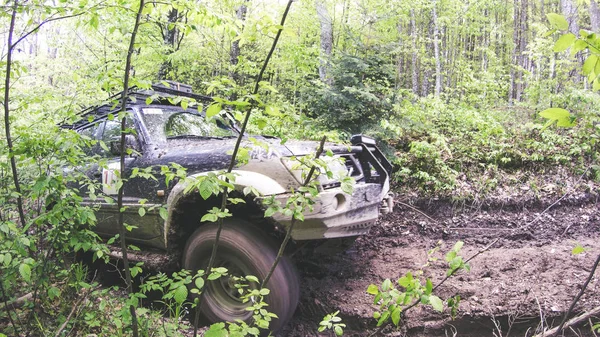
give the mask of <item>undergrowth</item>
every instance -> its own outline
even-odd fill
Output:
[[[593,107],[600,104],[600,97],[574,92],[571,100],[561,99],[557,105],[567,107],[576,117],[576,127],[567,129],[546,128],[544,120],[536,115],[539,111],[521,106],[486,108],[476,108],[429,97],[412,102],[407,100],[396,105],[394,117],[389,120],[383,120],[374,132],[380,139],[388,144],[393,152],[393,162],[396,168],[393,178],[398,189],[403,191],[414,190],[426,196],[448,197],[461,200],[482,198],[495,192],[499,186],[512,186],[530,182],[513,178],[524,170],[538,176],[548,173],[560,166],[567,168],[572,175],[579,175],[589,167],[586,178],[597,181],[600,177],[598,165],[592,165],[598,154],[598,131],[596,126],[600,120]]]

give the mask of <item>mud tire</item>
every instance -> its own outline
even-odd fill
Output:
[[[231,273],[238,276],[255,275],[261,282],[267,274],[277,255],[278,245],[253,225],[241,219],[233,218],[224,220],[223,228],[221,232],[215,268],[222,266],[229,269]],[[299,278],[293,264],[284,256],[280,261],[266,287],[270,290],[270,294],[265,297],[268,311],[274,313],[279,317],[272,320],[269,328],[272,332],[280,330],[293,315],[299,301]],[[250,323],[252,319],[252,313],[244,309],[248,306],[227,295],[232,292],[219,280],[207,281],[200,309],[209,322],[234,322],[238,319]],[[217,224],[207,224],[197,229],[187,241],[183,254],[183,268],[193,270],[203,269],[207,267],[216,235]]]

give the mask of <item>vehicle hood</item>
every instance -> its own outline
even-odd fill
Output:
[[[211,139],[203,140],[185,139],[171,140],[159,146],[152,146],[150,151],[156,162],[167,164],[171,162],[175,162],[179,163],[185,167],[195,167],[199,165],[205,168],[221,169],[227,166],[231,158],[231,153],[235,146],[236,139],[232,138],[230,139]],[[319,143],[314,141],[289,141],[282,145],[279,139],[260,137],[255,137],[259,142],[253,142],[246,138],[242,142],[241,146],[249,149],[249,155],[251,160],[257,160],[270,159],[274,157],[279,157],[302,156],[316,153]],[[261,146],[260,141],[269,145],[267,146]],[[204,163],[197,163],[201,161]]]

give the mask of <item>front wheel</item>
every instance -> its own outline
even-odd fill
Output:
[[[228,269],[229,275],[238,276],[254,275],[261,281],[265,278],[277,256],[278,246],[258,229],[248,222],[234,218],[224,220],[223,227],[221,233],[215,267],[224,267]],[[268,305],[267,310],[277,315],[279,319],[273,319],[269,328],[273,331],[280,330],[292,316],[298,303],[299,297],[299,280],[295,268],[287,258],[283,256],[266,286],[270,291],[269,295],[265,296],[265,301]],[[200,304],[201,310],[208,320],[212,322],[234,322],[238,319],[250,323],[252,316],[252,312],[246,310],[250,303],[243,303],[232,281],[228,276],[212,281],[208,281],[204,289],[205,293]],[[183,262],[183,268],[191,270],[206,269],[215,240],[217,228],[217,224],[207,224],[196,230],[189,239],[184,249]]]

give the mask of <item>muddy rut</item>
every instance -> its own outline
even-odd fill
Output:
[[[452,321],[447,311],[440,314],[429,308],[416,308],[405,313],[402,329],[384,329],[383,336],[531,336],[542,328],[557,325],[588,275],[595,259],[600,252],[600,207],[593,195],[581,195],[563,200],[547,210],[550,203],[539,201],[519,204],[457,209],[456,205],[440,201],[425,201],[412,205],[398,205],[393,213],[383,217],[369,235],[358,238],[354,244],[342,252],[333,253],[325,247],[295,257],[303,280],[301,302],[293,320],[281,335],[286,336],[318,336],[316,325],[325,314],[338,310],[347,327],[345,336],[366,336],[375,331],[372,297],[365,292],[370,283],[380,284],[386,277],[395,280],[408,271],[419,270],[427,261],[427,251],[441,244],[437,260],[424,270],[424,275],[430,277],[435,284],[444,278],[447,269],[442,256],[459,240],[464,242],[462,256],[468,258],[491,244],[489,248],[470,262],[471,271],[457,274],[438,289],[437,295],[443,298],[459,294],[461,298],[459,316]],[[600,305],[600,272],[597,272],[576,308],[579,313]],[[581,325],[566,334],[591,335],[589,326]],[[571,252],[577,242],[587,249],[585,253],[574,256]]]

